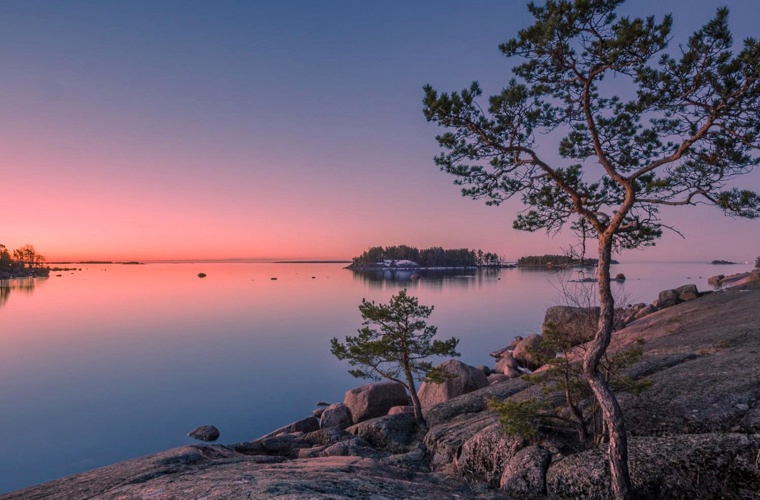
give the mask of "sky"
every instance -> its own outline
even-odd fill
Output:
[[[522,255],[563,252],[573,242],[570,234],[523,233],[511,228],[520,203],[488,208],[483,202],[461,197],[451,177],[434,166],[439,129],[423,119],[422,88],[426,82],[443,91],[458,90],[478,79],[487,93],[495,93],[510,79],[512,62],[499,53],[497,46],[531,23],[524,1],[280,0],[262,1],[132,0],[116,1],[4,0],[0,7],[0,242],[12,249],[31,243],[50,260],[281,259],[348,259],[373,246],[401,245],[481,248],[515,260]],[[628,261],[753,260],[760,252],[760,222],[725,218],[717,208],[690,207],[665,210],[664,219],[685,235],[667,232],[654,248],[626,252],[617,258]],[[637,16],[673,12],[675,45],[709,19],[718,5],[729,5],[735,41],[755,35],[760,6],[755,0],[708,1],[704,0],[637,0],[626,3],[625,12]],[[736,186],[760,191],[760,172],[754,171]]]

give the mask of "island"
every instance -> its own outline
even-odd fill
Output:
[[[397,246],[371,247],[361,255],[353,258],[351,264],[346,268],[353,270],[401,270],[419,269],[424,270],[464,268],[480,268],[485,267],[494,268],[515,267],[506,263],[504,258],[495,253],[465,248],[455,249],[445,249],[441,247],[434,247],[422,249],[405,245]]]
[[[567,255],[557,255],[548,254],[537,256],[524,256],[519,258],[516,265],[521,268],[548,268],[553,269],[575,267],[594,267],[598,264],[598,259],[592,258],[585,258],[581,259]],[[619,261],[613,259],[610,264],[619,264]]]
[[[734,262],[725,260],[714,260],[710,263],[713,265],[735,265],[738,263]]]

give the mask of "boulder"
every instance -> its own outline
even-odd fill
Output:
[[[523,445],[524,440],[517,436],[506,434],[500,423],[495,423],[487,426],[478,431],[463,443],[460,451],[454,461],[457,472],[469,481],[482,481],[493,487],[498,487],[506,465],[510,460]]]
[[[550,357],[556,354],[542,347],[542,337],[537,334],[533,334],[518,343],[513,352],[513,357],[524,366],[532,370],[538,368],[541,364],[540,357]]]
[[[489,385],[505,381],[510,379],[510,377],[504,374],[496,373],[489,375],[487,378],[489,382]]]
[[[670,307],[676,305],[679,301],[678,296],[678,292],[675,290],[662,290],[659,294],[657,299],[654,304],[657,309],[662,309]]]
[[[316,418],[320,418],[321,416],[324,412],[326,408],[324,407],[320,407],[313,410],[312,413]]]
[[[363,385],[345,392],[344,403],[350,412],[352,422],[357,423],[369,419],[386,415],[389,409],[395,406],[404,406],[409,404],[409,398],[403,385],[395,382],[380,382]]]
[[[678,296],[679,302],[689,301],[700,297],[699,292],[696,285],[692,284],[688,284],[680,287],[676,289]]]
[[[314,416],[310,416],[282,427],[271,432],[258,439],[262,439],[283,434],[290,434],[296,432],[303,432],[305,433],[317,430],[319,429],[319,420]]]
[[[312,446],[331,445],[344,440],[350,439],[353,436],[344,430],[338,427],[330,427],[304,434],[302,438]]]
[[[510,369],[517,369],[519,366],[518,360],[517,362],[512,355],[508,353],[499,359],[496,364],[494,368],[495,373],[505,374]]]
[[[452,359],[443,363],[439,366],[445,373],[453,375],[441,383],[423,382],[420,387],[418,394],[423,409],[426,409],[453,398],[476,390],[489,385],[488,379],[481,370]]]
[[[760,282],[760,268],[756,269],[755,269],[750,272],[749,281],[753,283]]]
[[[550,327],[563,336],[571,340],[571,345],[577,345],[588,341],[592,339],[595,333],[597,327],[600,311],[599,307],[588,308],[582,307],[560,306],[554,306],[547,309],[542,328],[544,332]]]
[[[387,415],[408,414],[414,414],[414,410],[413,406],[397,406],[393,407],[389,410]]]
[[[725,275],[721,274],[719,275],[713,276],[709,278],[708,279],[707,281],[709,285],[718,287],[725,276]]]
[[[545,484],[546,475],[551,459],[551,453],[546,449],[539,446],[529,446],[518,451],[506,465],[500,480],[500,489],[506,492],[510,497],[523,499],[541,498],[546,492]]]
[[[353,437],[353,438],[336,443],[326,448],[320,454],[321,457],[347,456],[370,457],[374,457],[378,455],[378,453],[367,441],[360,437]]]
[[[404,453],[409,451],[408,447],[412,441],[413,435],[416,429],[415,415],[407,413],[401,413],[394,415],[389,415],[364,421],[347,428],[346,431],[365,440],[372,446],[377,449],[388,451],[394,453]]]
[[[351,414],[348,408],[342,403],[336,403],[325,408],[321,416],[319,424],[320,428],[338,427],[344,429],[352,424],[351,418]]]
[[[284,456],[294,458],[297,454],[299,449],[312,447],[303,437],[302,433],[293,433],[291,434],[281,434],[264,438],[257,440],[263,448],[266,454],[277,456]]]
[[[489,353],[489,355],[497,359],[508,353],[512,351],[519,341],[523,340],[523,337],[518,335],[519,336],[515,336],[508,346],[493,352]]]
[[[215,426],[211,425],[205,425],[197,428],[190,432],[187,436],[203,441],[214,441],[218,439],[220,435],[219,430]]]
[[[483,365],[479,365],[478,367],[477,365],[477,369],[481,370],[486,376],[490,375],[492,372],[491,368],[487,366]]]
[[[510,379],[515,378],[521,377],[523,374],[519,369],[515,368],[505,368],[503,375]]]
[[[650,304],[649,304],[644,307],[638,310],[635,315],[633,319],[639,319],[644,317],[652,313],[657,311],[657,309],[654,305]]]
[[[619,281],[624,281],[626,280],[626,276],[622,273],[619,273],[615,276],[614,280]]]

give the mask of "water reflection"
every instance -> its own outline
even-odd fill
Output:
[[[375,270],[357,270],[353,271],[354,280],[376,289],[388,287],[404,287],[412,289],[419,287],[438,289],[448,286],[463,288],[480,285],[485,281],[494,281],[500,279],[502,269],[494,268],[485,268],[481,269],[418,270],[410,270],[406,269],[392,270],[381,269]]]
[[[22,278],[15,278],[0,280],[0,308],[7,302],[12,289],[16,293],[23,293],[28,295],[33,293],[36,285],[38,284],[38,280],[41,282],[49,279],[45,277],[38,278],[32,277],[26,277]]]

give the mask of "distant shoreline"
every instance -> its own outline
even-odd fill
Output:
[[[350,263],[353,261],[347,260],[298,260],[296,261],[273,261],[272,264],[341,264]]]

